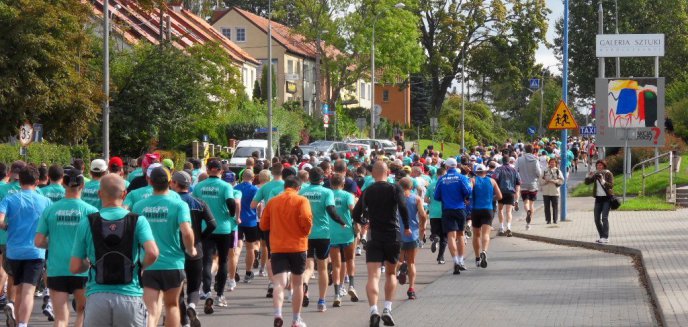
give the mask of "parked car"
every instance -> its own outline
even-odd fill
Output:
[[[232,157],[229,163],[230,170],[240,170],[246,167],[246,159],[252,156],[254,152],[258,152],[258,160],[267,160],[266,155],[267,154],[268,140],[252,139],[250,140],[243,140],[238,143],[236,148],[233,153]]]
[[[370,155],[371,149],[369,145],[367,144],[350,142],[346,144],[349,146],[350,151],[349,151],[352,155],[357,156],[360,149],[363,148],[364,150],[365,155],[368,156]]]
[[[349,149],[348,145],[342,142],[332,141],[322,141],[316,141],[309,144],[309,148],[310,146],[317,154],[317,156],[321,157],[328,156],[333,153],[337,153],[341,156],[345,156]]]
[[[371,149],[376,149],[384,151],[385,155],[390,156],[394,156],[396,153],[396,145],[392,142],[388,140],[366,139],[357,139],[350,142],[356,143],[365,144],[369,145]]]

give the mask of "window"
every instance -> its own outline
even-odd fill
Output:
[[[224,28],[224,27],[220,29],[222,33],[227,39],[231,40],[231,29],[229,28]]]
[[[383,90],[383,101],[385,102],[389,102],[389,91],[387,90]]]
[[[288,60],[287,63],[287,73],[289,74],[293,74],[294,70],[294,64],[293,60]]]
[[[246,35],[245,28],[236,28],[236,42],[245,42],[246,40]]]
[[[360,98],[362,99],[366,99],[366,87],[365,83],[361,82],[360,85]]]
[[[247,68],[243,68],[242,71],[243,82],[244,86],[248,86],[248,70]]]

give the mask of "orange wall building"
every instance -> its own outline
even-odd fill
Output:
[[[411,101],[410,86],[408,83],[404,84],[375,84],[375,103],[380,105],[382,108],[381,116],[391,122],[407,127],[411,127],[411,114],[410,105]]]

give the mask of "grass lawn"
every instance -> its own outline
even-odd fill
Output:
[[[657,174],[647,177],[645,181],[645,194],[649,196],[655,195],[663,197],[668,186],[669,171],[665,170]],[[642,175],[640,170],[636,170],[632,176],[627,182],[627,195],[639,195],[642,189]],[[680,185],[688,185],[688,171],[684,165],[688,164],[688,154],[682,157],[682,167],[680,171],[674,174],[674,184]],[[589,196],[592,192],[592,185],[581,184],[572,190],[571,195],[577,197]],[[616,175],[614,178],[614,190],[616,195],[622,195],[623,191],[623,175]],[[646,172],[653,171],[654,165],[646,167]],[[662,163],[660,167],[667,167],[668,163]]]
[[[441,150],[441,142],[433,142],[432,140],[424,139],[419,140],[419,148],[418,150],[421,154],[425,148],[426,149],[428,145],[434,145],[434,150],[443,152],[443,158],[447,158],[450,156],[455,156],[459,154],[460,144],[450,143],[444,143],[444,151]]]
[[[664,197],[648,196],[646,197],[627,198],[627,201],[617,210],[622,211],[669,211],[677,209],[673,204],[667,203]]]

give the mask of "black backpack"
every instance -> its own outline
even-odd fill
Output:
[[[92,233],[95,251],[95,262],[91,264],[91,269],[95,270],[96,283],[106,285],[117,285],[128,284],[132,282],[137,264],[133,260],[133,256],[135,249],[133,243],[135,230],[139,215],[133,213],[129,213],[121,219],[117,220],[104,220],[99,213],[95,213],[88,216],[90,228]]]

